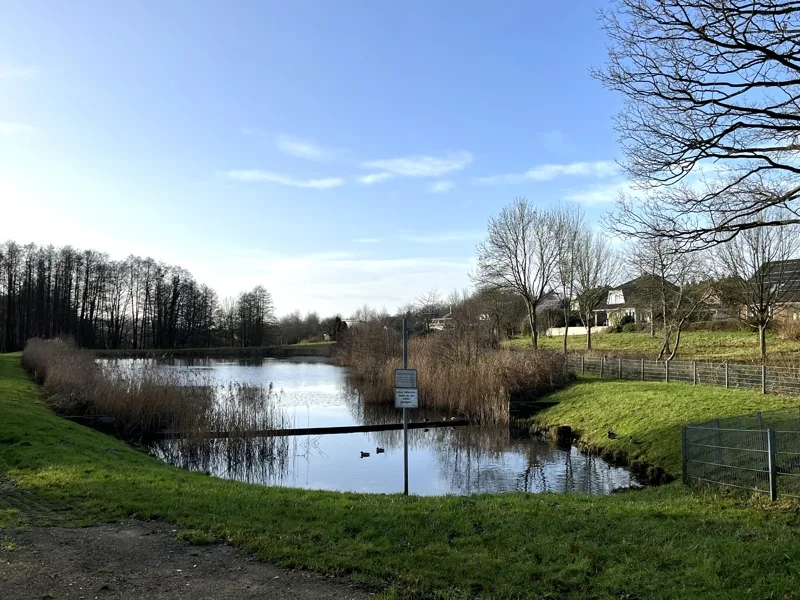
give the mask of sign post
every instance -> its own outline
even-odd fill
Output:
[[[403,369],[395,369],[395,407],[403,410],[404,465],[404,495],[408,495],[408,408],[418,408],[417,374],[415,369],[408,369],[408,339],[407,320],[403,318]]]

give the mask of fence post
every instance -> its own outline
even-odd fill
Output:
[[[604,356],[601,356],[600,369],[600,377],[602,378],[604,374],[604,365],[605,359],[604,361]]]
[[[585,357],[582,353],[581,358],[581,375],[584,375],[585,373]]]
[[[766,365],[762,365],[761,368],[761,384],[762,394],[766,394]]]
[[[618,378],[621,379],[622,379],[622,369],[621,358],[618,358]]]
[[[757,427],[760,429],[762,426],[762,415],[760,411],[757,411],[756,414],[756,419]]]
[[[771,428],[767,430],[768,459],[769,475],[769,487],[770,497],[773,501],[777,499],[777,476],[776,453],[776,445],[775,430]]]
[[[729,388],[729,366],[727,361],[725,361],[725,389]]]
[[[683,425],[682,428],[681,437],[682,459],[682,480],[684,485],[689,484],[688,465],[687,440],[687,426]]]
[[[665,363],[665,373],[666,383],[669,383],[669,360],[666,360]]]
[[[641,381],[644,381],[645,379],[645,360],[643,357],[641,360]]]
[[[692,360],[693,374],[693,385],[697,385],[697,363],[695,359],[693,362]]]

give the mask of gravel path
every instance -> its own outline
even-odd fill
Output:
[[[0,531],[0,598],[5,600],[82,599],[171,599],[214,600],[267,598],[272,599],[361,599],[373,596],[336,581],[301,572],[287,571],[241,556],[233,548],[223,545],[193,546],[176,540],[174,531],[159,525],[135,523],[123,525],[108,525],[85,528],[41,527]]]

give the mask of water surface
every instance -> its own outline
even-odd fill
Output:
[[[410,492],[419,495],[465,494],[509,492],[570,492],[605,493],[637,484],[628,470],[611,466],[598,457],[581,454],[576,448],[557,448],[545,440],[503,427],[486,426],[448,427],[409,431],[409,466]],[[153,454],[172,464],[222,477],[255,483],[313,489],[385,493],[395,493],[403,491],[403,455],[402,430],[380,432],[261,438],[245,445],[231,440],[212,440],[198,450],[178,441],[158,442],[150,448]],[[242,360],[220,359],[153,361],[135,360],[115,361],[114,367],[129,374],[150,366],[190,384],[223,386],[233,382],[248,383],[274,389],[271,398],[283,412],[287,426],[300,428],[402,422],[401,412],[390,406],[367,403],[347,378],[347,371],[322,358]],[[424,410],[411,411],[411,421],[448,420],[452,415]]]

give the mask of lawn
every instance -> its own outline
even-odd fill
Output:
[[[682,333],[677,359],[749,362],[760,362],[760,358],[757,333],[747,332],[727,332],[691,331]],[[594,333],[592,337],[593,351],[617,355],[655,359],[663,342],[658,332],[654,338],[647,333]],[[768,333],[767,340],[768,360],[772,362],[800,361],[800,342],[784,339],[773,333]],[[541,348],[559,350],[563,348],[563,337],[551,338],[544,336],[539,339]],[[568,349],[578,351],[586,349],[586,335],[568,336]],[[522,349],[530,348],[530,338],[516,338],[505,343],[510,347]]]
[[[742,498],[690,490],[678,484],[608,496],[516,494],[429,498],[306,491],[258,486],[221,480],[165,465],[115,439],[58,418],[41,403],[36,386],[25,378],[16,356],[0,355],[0,471],[35,493],[38,502],[67,505],[84,524],[133,518],[162,520],[175,524],[182,539],[222,539],[269,562],[345,577],[391,597],[424,598],[641,598],[794,598],[800,596],[800,519],[793,510],[759,508]],[[666,403],[672,393],[677,398],[692,388],[635,383],[583,382],[561,393],[563,403],[549,413],[577,418],[591,406],[577,407],[584,392],[606,406],[591,417],[603,422],[616,416],[615,426],[644,438],[648,432],[643,420],[637,425],[609,406],[624,384],[640,390],[639,400]],[[731,390],[717,399],[736,410],[750,408],[756,396]],[[0,486],[0,528],[18,526],[27,513],[9,510]],[[641,450],[672,465],[671,442],[663,448],[649,439]],[[696,411],[681,400],[681,415],[694,418],[712,407]],[[772,396],[761,401],[782,402]]]
[[[681,425],[752,413],[757,411],[799,406],[800,398],[761,394],[755,391],[729,390],[722,388],[675,383],[604,380],[586,377],[547,398],[559,403],[537,415],[530,421],[545,426],[568,425],[579,434],[582,442],[597,449],[623,452],[632,460],[638,459],[652,465],[660,466],[680,479],[681,459]],[[608,429],[617,434],[616,439],[608,439]],[[630,442],[632,436],[638,443]]]

